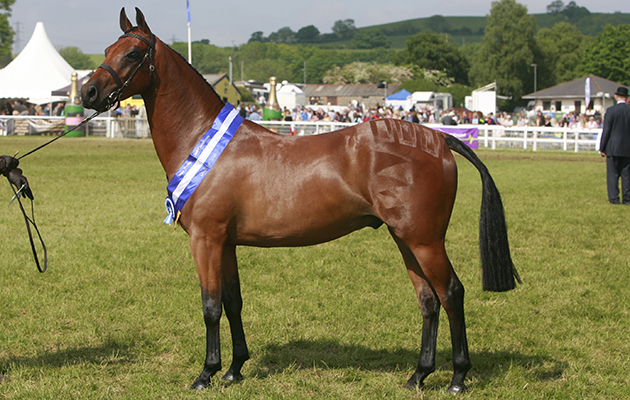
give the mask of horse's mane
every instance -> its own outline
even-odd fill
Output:
[[[160,40],[163,44],[167,47],[175,54],[181,58],[184,63],[188,65],[216,95],[223,104],[223,102],[221,98],[216,92],[212,86],[195,67],[186,60],[186,58],[170,46]]]

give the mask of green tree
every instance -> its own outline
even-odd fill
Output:
[[[590,11],[587,8],[578,6],[575,2],[576,1],[572,1],[564,7],[561,13],[567,17],[570,22],[576,22],[581,19],[587,17],[591,15]]]
[[[96,68],[92,60],[89,55],[84,54],[79,48],[75,47],[64,47],[59,50],[59,54],[75,69],[80,70],[87,70]]]
[[[547,28],[541,28],[535,37],[542,56],[542,60],[536,60],[550,72],[541,76],[539,83],[538,88],[543,88],[570,81],[574,79],[579,78],[581,74],[577,67],[584,55],[585,50],[594,42],[594,39],[581,33],[574,25],[566,22],[561,22],[554,25],[551,29]]]
[[[383,47],[387,49],[390,45],[390,39],[381,30],[377,29],[364,29],[357,32],[353,38],[351,46],[358,49],[371,49]]]
[[[547,13],[556,14],[561,13],[564,9],[564,3],[560,0],[555,0],[546,7]]]
[[[395,60],[398,65],[402,64],[413,65],[421,69],[430,70],[444,71],[448,77],[452,78],[456,83],[468,84],[468,75],[470,67],[467,59],[452,42],[447,42],[443,36],[434,33],[426,32],[421,32],[409,38],[406,43],[406,50],[398,54]]]
[[[530,65],[534,62],[538,54],[534,36],[537,26],[533,16],[528,15],[527,8],[513,0],[501,0],[492,3],[491,13],[487,16],[488,21],[481,49],[474,59],[471,68],[471,79],[475,85],[484,85],[496,81],[499,95],[510,96],[517,102],[523,95],[533,91],[533,77]],[[508,107],[514,104],[501,104]]]
[[[630,86],[630,43],[627,38],[630,37],[630,24],[614,26],[609,25],[598,35],[596,40],[585,52],[578,69],[584,75],[589,74],[593,74],[609,80],[617,82],[624,85]]]
[[[352,19],[347,19],[345,20],[339,20],[335,22],[332,28],[333,33],[335,33],[338,37],[343,39],[348,38],[352,38],[356,32],[355,21]]]
[[[296,42],[296,32],[292,31],[290,27],[284,27],[275,32],[269,35],[268,40],[269,41],[277,43],[282,43],[291,44]]]
[[[319,30],[313,25],[309,25],[298,30],[296,34],[296,38],[297,42],[302,43],[311,43],[315,42],[318,38],[320,34]]]
[[[248,43],[255,42],[266,42],[266,38],[264,37],[264,33],[261,31],[257,31],[253,33],[252,34],[248,42]]]
[[[15,1],[16,0],[0,0],[0,68],[2,68],[12,61],[12,49],[14,32],[9,23],[8,19],[11,14],[11,8]]]

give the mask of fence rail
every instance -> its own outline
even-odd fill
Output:
[[[515,148],[530,149],[534,151],[544,150],[581,151],[598,151],[598,139],[601,129],[580,129],[537,127],[512,127],[508,128],[494,125],[460,125],[447,128],[477,128],[479,132],[479,147],[495,149],[500,148]],[[112,138],[150,138],[149,124],[145,118],[125,118],[104,116],[96,118],[89,122],[84,131],[86,136],[98,136]],[[0,135],[58,135],[65,131],[65,117],[4,116],[0,116]],[[351,123],[319,122],[258,121],[259,124],[279,134],[312,135],[325,133],[355,125]],[[445,126],[437,124],[426,124],[432,128],[444,128]]]

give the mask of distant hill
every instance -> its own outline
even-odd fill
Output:
[[[359,28],[356,30],[381,30],[391,39],[391,48],[404,48],[407,38],[421,31],[431,31],[450,35],[458,46],[482,41],[487,20],[485,16],[473,17],[447,17],[436,15],[431,17],[406,20],[402,21]],[[550,28],[557,22],[565,21],[574,24],[582,33],[593,36],[602,31],[606,25],[630,24],[630,13],[592,13],[569,18],[564,14],[532,14],[536,20],[539,28]]]

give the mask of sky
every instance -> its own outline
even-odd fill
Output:
[[[292,0],[267,0],[213,1],[189,0],[191,19],[192,40],[208,39],[214,45],[224,47],[246,43],[254,32],[262,31],[265,36],[287,26],[296,31],[305,26],[315,25],[321,33],[330,33],[336,20],[354,19],[357,28],[437,15],[450,16],[484,16],[490,13],[492,0],[405,1],[391,2],[380,0],[345,1],[335,0],[319,0],[309,3]],[[117,0],[99,1],[73,0],[16,0],[9,22],[17,34],[13,52],[19,52],[29,40],[37,22],[43,22],[48,35],[55,48],[75,46],[88,55],[102,53],[106,47],[115,41],[121,33],[118,22],[120,9],[124,6],[130,20],[135,24],[135,6],[141,9],[152,32],[166,43],[188,40],[186,0],[137,0],[133,2]],[[630,0],[575,0],[578,6],[586,7],[591,12],[613,13],[617,12],[630,13]],[[546,6],[554,0],[516,0],[528,8],[529,14],[546,13]]]

